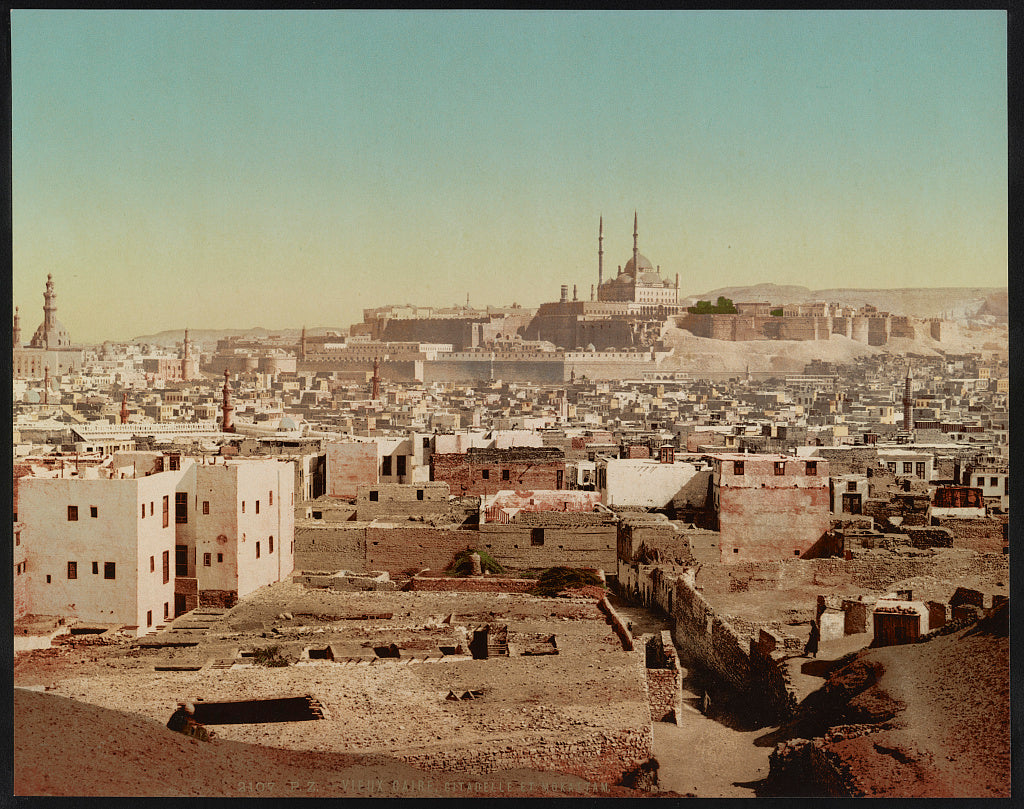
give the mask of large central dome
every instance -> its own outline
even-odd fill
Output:
[[[651,262],[644,256],[638,254],[638,262],[641,273],[654,270],[655,269]],[[631,257],[624,268],[624,272],[634,275],[634,263]]]

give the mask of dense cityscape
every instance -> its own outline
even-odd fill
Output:
[[[395,773],[384,794],[441,794],[456,788],[482,793],[719,794],[692,763],[692,735],[704,722],[731,733],[777,737],[747,768],[758,794],[1006,795],[1009,769],[1006,635],[1008,591],[1008,358],[1003,295],[989,293],[967,319],[918,318],[837,304],[685,300],[638,252],[596,291],[597,303],[617,298],[599,317],[568,298],[539,307],[378,308],[342,331],[196,339],[189,332],[79,347],[57,317],[55,279],[47,277],[42,321],[27,345],[20,339],[20,306],[14,324],[14,585],[16,685],[147,720],[208,742],[389,757]],[[791,374],[744,368],[710,374],[672,360],[695,331],[736,333],[760,318],[780,321],[790,337],[741,336],[791,352],[802,343],[856,346],[849,329],[863,319],[864,353],[845,363],[815,359]],[[287,795],[308,782],[322,794],[367,794],[362,778],[325,780],[312,758],[281,778],[237,779],[237,789]],[[920,696],[969,673],[992,680],[981,702],[955,694],[956,708]],[[910,758],[914,780],[882,778],[880,745]],[[953,736],[932,733],[919,703],[943,712]],[[901,682],[912,668],[919,693]],[[948,762],[925,771],[940,751]],[[539,330],[560,340],[527,339]]]

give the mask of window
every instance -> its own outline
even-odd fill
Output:
[[[170,455],[169,458],[169,470],[174,471],[178,471],[180,468],[180,456],[176,455]]]
[[[187,524],[188,520],[188,514],[187,493],[181,492],[175,493],[175,520],[176,524]]]
[[[167,619],[169,616],[169,602],[164,602],[163,607],[164,618]]]
[[[97,518],[98,516],[98,507],[94,506],[90,506],[90,517],[93,518]]]
[[[482,479],[487,480],[489,479],[489,471],[491,470],[485,469],[481,471],[481,475]]]
[[[98,575],[99,571],[98,566],[98,562],[94,561],[91,564],[92,574],[94,575]]]
[[[369,500],[374,502],[378,501],[378,494],[379,494],[377,490],[369,490]]]
[[[188,545],[175,545],[175,573],[176,577],[188,577]],[[165,582],[167,581],[167,577],[165,573]],[[166,550],[165,555],[170,554]]]
[[[49,575],[46,575],[46,583],[49,584],[51,583],[51,575],[47,574]]]
[[[921,478],[925,478],[925,470],[926,464],[923,462],[917,462],[915,465],[915,473],[917,477]]]
[[[269,538],[268,553],[272,554],[274,551],[274,539],[272,535]]]
[[[209,501],[203,501],[202,508],[202,513],[205,515],[209,515],[210,511],[210,506]]]
[[[425,450],[430,448],[430,438],[425,436],[422,440],[422,446]]]
[[[146,515],[146,508],[145,503],[141,504],[141,519],[144,519]]]
[[[887,462],[887,467],[889,471],[895,474],[896,472],[896,463],[894,462]]]
[[[384,456],[382,460],[382,472],[381,472],[383,476],[390,476],[392,473],[392,462],[391,456]]]
[[[154,512],[154,503],[152,500],[149,505],[149,512],[150,516],[153,516]]]
[[[421,501],[424,500],[424,490],[422,489],[417,489],[417,500]]]
[[[203,566],[211,566],[212,553],[204,553],[203,558]]]
[[[78,521],[78,506],[67,506],[67,517],[68,521]]]
[[[805,474],[808,476],[817,476],[817,466],[816,461],[807,461],[806,464]]]
[[[531,528],[531,546],[543,546],[544,542],[544,528]]]
[[[150,572],[155,572],[155,557],[151,555],[150,560]]]
[[[978,476],[976,484],[979,488],[984,486],[984,477],[982,476]]]
[[[268,495],[268,502],[271,507],[273,504],[273,492],[269,490]]]
[[[241,512],[244,514],[246,511],[246,505],[245,501],[241,501]]]
[[[744,475],[744,461],[733,461],[733,475]]]
[[[774,474],[777,476],[781,476],[785,475],[785,461],[774,462]]]
[[[913,470],[913,462],[903,462],[903,474],[912,474]]]
[[[509,481],[510,479],[510,470],[506,469],[502,469],[502,480],[505,481]]]
[[[165,495],[162,499],[162,519],[163,517],[162,526],[166,528],[169,526],[169,496]]]
[[[104,562],[104,579],[114,580],[116,577],[116,566],[114,562]]]
[[[990,486],[995,488],[998,484],[998,478],[994,477],[990,477]]]
[[[256,499],[255,504],[255,513],[258,514],[260,513],[260,501]]]
[[[67,579],[77,579],[77,562],[73,561],[69,561],[67,564]]]
[[[217,562],[222,564],[223,560],[223,553],[218,553],[217,556]]]
[[[847,484],[847,492],[856,492],[857,488],[857,485],[855,481],[849,481]]]
[[[261,555],[260,541],[256,541],[256,558],[259,559]]]
[[[147,627],[151,627],[152,625],[152,611],[147,611]]]
[[[397,456],[397,476],[406,476],[406,465],[407,461],[406,456],[402,455]]]
[[[794,556],[800,556],[800,552],[799,549],[795,549],[794,552]]]

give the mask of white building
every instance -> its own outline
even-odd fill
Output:
[[[702,461],[690,462],[661,459],[631,459],[599,458],[596,463],[597,487],[601,494],[601,502],[607,506],[630,507],[647,509],[667,507],[692,481],[702,489],[694,492],[695,498],[703,502],[710,468]],[[701,481],[693,481],[701,470],[709,472]]]
[[[294,470],[290,463],[274,460],[223,460],[202,464],[180,455],[149,452],[125,452],[112,455],[103,466],[22,477],[19,482],[20,539],[24,552],[23,598],[34,614],[70,617],[85,621],[122,624],[144,634],[198,604],[230,606],[257,588],[286,578],[293,570],[294,532]]]

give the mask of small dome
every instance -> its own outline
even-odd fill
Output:
[[[298,424],[290,417],[286,416],[281,418],[278,429],[284,431],[284,430],[293,431],[299,429]]]

